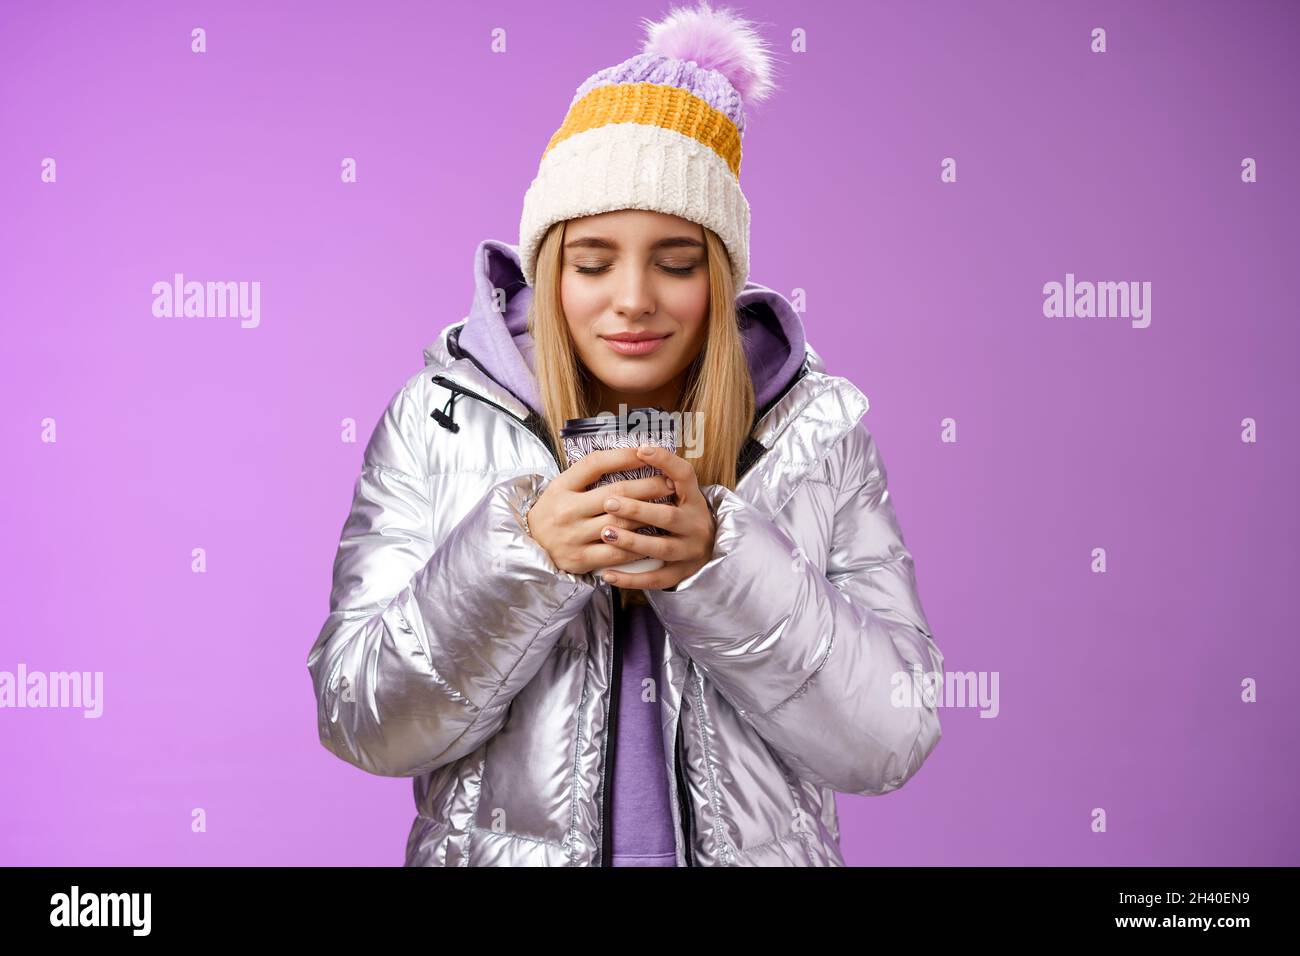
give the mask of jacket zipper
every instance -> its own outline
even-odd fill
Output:
[[[619,639],[620,606],[621,602],[620,588],[611,585],[609,590],[611,605],[611,649],[612,667],[610,692],[607,696],[606,726],[604,747],[605,755],[602,777],[601,835],[602,845],[600,867],[612,867],[613,844],[612,839],[612,799],[609,792],[613,784],[613,765],[616,758],[617,740],[616,732],[621,686],[621,669],[622,643]]]
[[[674,746],[674,772],[678,798],[680,820],[684,836],[684,850],[687,867],[696,866],[693,848],[693,834],[694,828],[693,811],[681,769],[682,739],[682,719],[680,704]],[[683,685],[683,699],[688,689]]]
[[[601,866],[612,866],[613,849],[612,815],[610,789],[613,785],[613,768],[616,757],[618,712],[621,689],[622,644],[620,640],[621,596],[619,588],[611,586],[610,591],[613,639],[611,692],[608,696],[607,711],[606,756],[602,794],[602,839]],[[677,790],[687,866],[696,866],[692,847],[693,814],[680,769],[682,727],[679,715],[674,746],[674,776]],[[610,749],[609,742],[612,738],[615,742],[614,748]]]
[[[762,419],[809,373],[809,363],[806,357],[804,362],[782,390],[755,413],[746,443],[742,448],[736,476],[737,485],[743,476],[757,464],[767,449],[753,437],[753,433]]]
[[[509,419],[521,425],[534,437],[545,446],[550,456],[562,472],[568,465],[561,461],[551,443],[530,424],[531,416],[529,420],[521,420],[510,410],[472,390],[466,388],[439,374],[433,376],[432,381],[454,392],[468,396],[477,400],[504,413]]]

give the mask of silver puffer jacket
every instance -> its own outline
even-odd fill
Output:
[[[320,741],[334,755],[372,774],[413,777],[417,811],[404,854],[406,866],[609,866],[606,752],[612,740],[619,667],[612,640],[618,591],[594,576],[559,571],[519,518],[561,466],[544,440],[539,418],[455,344],[462,322],[448,326],[425,352],[426,366],[394,395],[365,449],[363,464],[335,560],[328,616],[307,660],[316,695]],[[942,672],[942,660],[919,601],[912,560],[899,531],[879,451],[861,420],[868,400],[848,379],[830,375],[809,345],[801,371],[763,411],[744,454],[738,488],[702,487],[718,524],[713,559],[672,591],[645,592],[663,625],[662,727],[679,866],[842,866],[834,791],[872,796],[893,791],[914,775],[941,738],[939,717],[921,677]]]

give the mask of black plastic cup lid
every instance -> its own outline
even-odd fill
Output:
[[[630,410],[625,418],[621,419],[616,415],[608,413],[593,417],[570,419],[565,422],[561,430],[561,438],[567,438],[621,430],[631,433],[674,434],[675,423],[670,414],[657,407],[639,407]]]

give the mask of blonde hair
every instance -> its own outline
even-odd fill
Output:
[[[694,468],[699,485],[718,484],[735,489],[737,459],[750,434],[756,407],[754,389],[737,320],[734,281],[725,245],[713,231],[704,226],[710,296],[705,341],[698,356],[689,367],[676,411],[699,414],[703,435],[703,455],[687,459]],[[534,345],[535,371],[543,404],[542,415],[558,459],[567,460],[559,431],[567,419],[593,416],[602,411],[593,407],[596,393],[591,372],[580,362],[562,307],[560,284],[563,266],[563,245],[567,222],[554,223],[539,246],[528,326]],[[647,603],[641,590],[623,590],[623,606]]]

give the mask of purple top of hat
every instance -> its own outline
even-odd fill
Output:
[[[678,87],[691,92],[728,117],[736,126],[742,137],[745,130],[744,110],[740,95],[727,77],[719,71],[702,67],[693,60],[681,60],[658,53],[642,53],[592,75],[578,89],[570,103],[570,107],[595,88],[617,84],[647,82]]]

